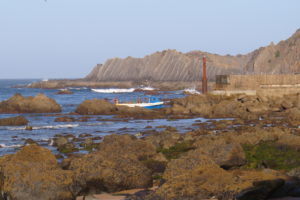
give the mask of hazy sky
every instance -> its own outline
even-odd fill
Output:
[[[259,47],[267,45],[272,41],[276,43],[291,36],[300,26],[300,0],[165,0],[33,0],[0,0],[0,78],[72,78],[83,77],[98,63],[103,63],[107,58],[132,56],[141,58],[147,54],[166,49],[176,49],[183,52],[194,50],[201,50],[221,54],[230,54],[247,53]]]

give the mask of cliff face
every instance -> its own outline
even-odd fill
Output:
[[[248,63],[245,67],[246,71],[257,73],[270,73],[274,74],[289,73],[300,73],[300,29],[293,35],[289,39],[279,42],[276,46],[272,43],[268,46],[259,49],[253,52],[252,57]]]
[[[208,76],[210,80],[214,80],[216,74],[242,74],[247,72],[254,73],[283,73],[300,72],[300,31],[298,30],[291,38],[276,45],[272,44],[266,47],[261,48],[253,52],[246,55],[230,56],[223,56],[199,51],[195,51],[187,53],[182,53],[175,50],[167,50],[149,55],[142,58],[136,58],[128,57],[124,59],[116,58],[107,60],[104,64],[98,64],[85,79],[92,81],[171,81],[193,81],[200,80],[202,76],[202,57],[207,56],[207,66]]]

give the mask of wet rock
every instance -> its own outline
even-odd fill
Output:
[[[274,179],[276,180],[271,180],[255,182],[253,183],[254,187],[241,192],[236,197],[237,200],[254,200],[252,199],[259,200],[264,200],[268,198],[274,191],[284,185],[284,180],[280,179]]]
[[[33,129],[33,127],[31,126],[27,126],[26,125],[25,130],[30,131],[34,130]]]
[[[94,142],[93,138],[87,138],[79,145],[82,147],[86,150],[90,152],[94,151],[95,150],[99,147],[99,143],[94,143]]]
[[[79,149],[77,148],[76,147],[73,143],[68,142],[68,143],[58,146],[57,150],[62,153],[68,154],[69,153],[77,152]]]
[[[74,122],[77,120],[75,118],[67,116],[62,116],[64,117],[59,117],[54,120],[56,122]]]
[[[78,136],[78,137],[82,138],[87,137],[93,136],[92,135],[87,133],[83,133]]]
[[[54,138],[54,141],[53,146],[55,146],[59,147],[64,145],[68,143],[69,141],[66,137],[60,136],[62,137]]]
[[[293,180],[289,181],[286,181],[285,184],[284,184],[272,193],[271,198],[281,198],[290,196],[291,197],[300,197],[300,181],[298,180]]]
[[[9,99],[0,103],[0,113],[50,113],[61,112],[61,108],[59,104],[56,103],[56,101],[48,97],[43,94],[39,94],[34,97],[24,97],[20,94],[15,95]]]
[[[37,142],[30,138],[29,138],[25,140],[24,145],[36,144],[37,146]]]
[[[73,94],[73,92],[72,91],[67,89],[62,89],[64,90],[59,90],[59,91],[55,93],[59,95]]]
[[[13,117],[0,119],[0,126],[21,126],[26,125],[28,124],[28,120],[25,117],[21,116],[16,116],[18,117]]]
[[[178,143],[178,142],[182,140],[182,135],[176,132],[164,131],[162,132],[157,132],[146,137],[145,140],[150,143],[157,147],[158,148],[169,148],[173,146]]]
[[[0,184],[1,192],[1,198],[6,199],[22,200],[26,199],[35,200],[45,199],[52,200],[61,199],[70,200],[74,199],[74,194],[71,190],[73,181],[73,172],[66,170],[61,170],[58,165],[55,156],[47,149],[34,145],[29,145],[24,147],[20,151],[13,155],[8,155],[0,158],[0,166],[1,180]]]

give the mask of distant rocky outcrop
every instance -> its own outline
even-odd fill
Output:
[[[215,75],[222,74],[266,73],[298,73],[300,69],[300,30],[298,30],[292,37],[275,45],[273,43],[266,47],[263,47],[248,54],[233,56],[227,55],[225,56],[198,51],[194,51],[186,53],[182,53],[175,50],[167,50],[148,55],[143,58],[136,58],[128,57],[124,59],[119,58],[109,59],[103,64],[99,64],[87,75],[85,79],[91,81],[138,81],[142,82],[146,80],[151,82],[152,81],[194,81],[201,80],[202,74],[202,57],[207,56],[207,66],[208,76],[210,80],[215,80]]]
[[[185,54],[174,50],[164,50],[166,51],[159,52],[146,56],[143,58],[136,58],[128,57],[124,59],[116,58],[110,59],[102,65],[103,64],[98,64],[86,78],[87,80],[100,81],[142,81],[146,80],[151,81],[194,81],[201,80],[202,74],[202,57],[207,56],[208,73],[208,77],[213,80],[216,74],[235,73],[242,73],[243,68],[249,59],[251,55],[239,56],[229,56],[231,55],[224,56],[198,51],[193,51]]]

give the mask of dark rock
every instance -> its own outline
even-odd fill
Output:
[[[237,200],[264,200],[271,196],[271,194],[283,185],[285,181],[281,179],[274,179],[276,180],[271,180],[256,182],[253,183],[254,187],[241,192],[236,197]]]
[[[275,191],[272,193],[271,198],[280,198],[289,196],[294,197],[300,197],[300,181],[298,180],[294,180],[296,181],[288,181],[283,185]]]
[[[79,135],[80,138],[89,137],[93,135],[87,133],[83,133]]]
[[[59,117],[54,120],[56,122],[72,122],[76,121],[76,119],[72,117],[65,116],[63,117]]]
[[[36,144],[37,146],[37,142],[30,138],[28,139],[26,139],[24,143],[24,145]]]
[[[59,90],[59,91],[55,93],[59,95],[73,94],[73,92],[67,89],[62,89],[64,90]]]
[[[59,147],[64,145],[68,143],[69,141],[66,137],[60,136],[62,137],[54,138],[54,141],[53,146],[55,146]]]
[[[59,152],[67,154],[70,153],[77,152],[78,150],[73,143],[68,143],[58,146],[58,148],[57,148]]]

